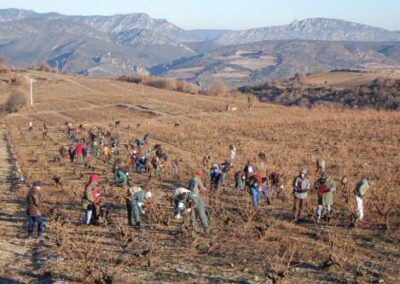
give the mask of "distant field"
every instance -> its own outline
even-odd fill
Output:
[[[361,70],[361,72],[347,72],[343,71],[335,72],[321,72],[309,75],[306,78],[306,82],[313,85],[323,85],[327,84],[333,87],[346,88],[350,88],[361,85],[369,83],[377,78],[400,78],[400,72],[392,71],[365,71]]]

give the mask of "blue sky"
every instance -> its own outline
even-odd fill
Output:
[[[139,1],[133,0],[53,0],[0,0],[0,8],[17,8],[30,9],[40,12],[47,12],[54,11],[71,15],[99,15],[124,14],[134,12],[144,12],[155,18],[164,18],[185,29],[201,29],[205,28],[222,29],[242,29],[291,23],[295,19],[301,19],[313,17],[322,17],[337,18],[386,28],[392,30],[400,30],[400,0],[195,0],[143,0]]]

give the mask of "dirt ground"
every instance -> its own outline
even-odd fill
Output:
[[[34,86],[34,105],[4,118],[3,136],[8,134],[26,183],[40,180],[46,183],[43,199],[47,221],[44,244],[27,242],[24,211],[27,186],[14,187],[6,183],[1,185],[0,248],[0,280],[27,282],[32,281],[75,283],[113,280],[117,283],[370,283],[398,283],[400,278],[399,187],[400,173],[400,112],[356,111],[321,108],[309,109],[256,103],[253,110],[248,110],[246,98],[220,98],[185,94],[144,87],[143,96],[141,86],[108,79],[95,79],[41,72],[30,72],[36,79]],[[122,126],[117,130],[121,143],[150,134],[150,145],[161,143],[171,159],[182,159],[180,179],[172,178],[170,166],[165,169],[162,181],[148,179],[146,174],[130,173],[130,182],[153,192],[154,202],[144,218],[144,227],[140,232],[128,227],[123,190],[112,185],[112,165],[96,160],[94,171],[65,160],[53,161],[62,145],[66,146],[70,143],[62,125],[67,121],[90,128],[94,126],[110,128],[119,119]],[[243,168],[247,160],[253,160],[262,172],[279,171],[283,177],[285,192],[283,198],[275,198],[271,207],[262,199],[260,209],[253,210],[248,192],[234,193],[232,172],[225,190],[202,193],[211,222],[210,234],[193,232],[188,217],[178,221],[173,218],[172,192],[177,185],[186,185],[195,170],[201,168],[202,157],[211,152],[214,161],[220,163],[229,157],[229,144],[235,144],[238,149],[238,157],[233,171]],[[326,160],[329,172],[338,184],[345,174],[349,179],[349,186],[335,192],[334,219],[330,224],[313,222],[316,206],[316,194],[311,192],[305,222],[292,223],[291,182],[302,166],[307,166],[312,183],[316,180],[315,161],[322,157]],[[107,224],[99,226],[82,226],[81,198],[87,177],[94,172],[101,176],[102,203],[109,212]],[[373,176],[372,187],[367,196],[365,220],[355,229],[348,228],[353,207],[351,191],[358,180],[365,175]],[[0,143],[0,155],[2,182],[11,165],[5,142]],[[256,156],[261,149],[268,153],[268,162],[262,163]],[[43,139],[41,130],[43,121],[49,125],[49,136]],[[224,112],[226,104],[238,107],[237,112]],[[62,185],[56,185],[52,179],[55,175],[62,177]],[[33,121],[34,129],[32,136],[27,131],[29,121]],[[123,149],[120,157],[125,163],[126,155]]]

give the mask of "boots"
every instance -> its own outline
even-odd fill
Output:
[[[135,226],[134,227],[135,229],[140,230],[141,226],[141,223],[140,222],[136,222]]]

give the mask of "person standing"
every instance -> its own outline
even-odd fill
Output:
[[[93,211],[94,211],[96,206],[95,201],[95,195],[96,195],[98,191],[96,188],[99,181],[99,177],[96,175],[91,175],[88,182],[85,187],[84,193],[82,199],[82,207],[85,211],[85,215],[84,222],[86,225],[90,225],[92,219]]]
[[[317,217],[317,223],[319,223],[321,219],[323,211],[326,210],[328,223],[330,221],[331,217],[333,201],[333,194],[336,190],[336,184],[332,177],[326,172],[323,172],[320,177],[316,182],[314,187],[318,190]]]
[[[235,162],[236,158],[236,154],[237,150],[236,146],[232,144],[231,146],[230,144],[230,162],[233,163]]]
[[[70,162],[74,162],[75,160],[76,151],[75,150],[76,148],[74,144],[70,144],[68,151],[70,160]]]
[[[30,238],[34,238],[34,230],[36,222],[37,224],[37,235],[39,240],[41,240],[43,235],[44,227],[44,218],[41,214],[40,209],[41,211],[41,201],[40,203],[41,195],[41,189],[42,185],[41,182],[34,182],[31,187],[27,195],[26,201],[27,201],[28,228],[28,233]]]
[[[260,194],[262,178],[260,174],[258,173],[255,174],[249,177],[249,183],[248,181],[249,191],[250,192],[252,199],[252,204],[254,208],[257,208],[260,201]]]
[[[189,182],[188,189],[192,192],[196,194],[199,194],[200,191],[205,191],[206,189],[202,182],[201,178],[203,175],[203,173],[199,170],[197,171],[196,171],[194,176]]]
[[[355,195],[356,209],[356,221],[361,221],[364,217],[364,198],[366,193],[369,189],[370,187],[370,183],[369,185],[370,178],[368,177],[364,177],[357,183],[353,191],[354,197]]]
[[[145,195],[140,186],[133,186],[131,187],[130,187],[129,191],[131,195],[131,207],[133,215],[135,222],[135,229],[140,229],[141,227],[141,216],[143,212],[143,208],[145,197]]]
[[[31,120],[29,123],[28,133],[31,134],[32,134],[33,130],[33,123]]]
[[[306,177],[307,173],[307,170],[303,168],[300,172],[298,176],[294,179],[293,186],[294,204],[293,209],[294,221],[296,222],[301,218],[303,211],[303,210],[306,206],[308,192],[310,189],[310,182],[308,178]]]
[[[191,220],[194,230],[198,230],[197,223],[197,219],[199,218],[203,226],[204,230],[206,234],[209,232],[209,223],[204,203],[203,199],[198,195],[192,192],[189,192],[187,196],[190,205],[191,211]]]
[[[245,180],[246,178],[244,172],[241,170],[240,170],[236,172],[234,177],[235,181],[234,191],[243,191],[245,187]]]

